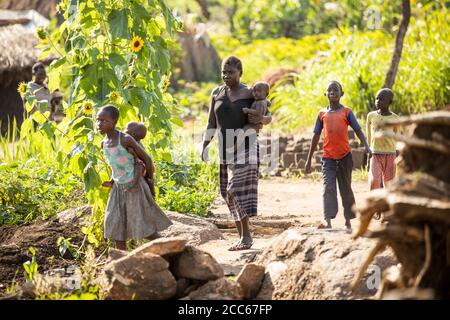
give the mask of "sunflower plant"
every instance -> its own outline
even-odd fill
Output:
[[[66,118],[58,125],[46,125],[48,130],[53,130],[50,136],[55,137],[59,162],[84,181],[86,195],[94,212],[91,225],[83,230],[91,243],[98,244],[102,238],[102,221],[108,190],[101,188],[101,181],[109,178],[109,169],[104,160],[100,146],[101,136],[94,131],[95,114],[102,105],[115,104],[122,114],[117,127],[122,129],[127,121],[138,119],[146,123],[154,134],[150,135],[147,142],[154,157],[168,149],[168,143],[172,128],[171,124],[179,122],[171,114],[174,104],[171,96],[166,90],[166,80],[170,75],[169,48],[175,44],[172,38],[173,32],[180,30],[182,25],[163,0],[62,0],[57,8],[66,21],[52,34],[45,34],[50,40],[62,39],[58,42],[52,41],[40,45],[44,52],[39,58],[43,59],[46,55],[55,54],[60,57],[50,65],[49,76],[62,78],[70,74],[70,91],[64,93],[67,98],[65,109]],[[40,37],[44,37],[44,30],[40,32]]]

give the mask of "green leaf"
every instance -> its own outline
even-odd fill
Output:
[[[25,107],[27,112],[31,112],[31,111],[35,105],[35,104],[37,100],[35,96],[29,96],[26,98],[26,102]]]
[[[76,141],[71,150],[67,155],[66,159],[69,159],[76,155],[80,154],[81,153],[85,150],[86,146],[85,144],[81,143],[78,141]]]
[[[89,162],[87,166],[86,166],[84,170],[84,174],[85,190],[89,190],[99,185],[101,181],[99,176],[96,170],[95,169],[95,165],[91,162]]]
[[[183,127],[184,125],[183,120],[182,122],[181,118],[174,116],[171,118],[171,122],[180,127]]]
[[[44,113],[42,113],[39,111],[32,113],[32,119],[38,123],[40,125],[44,123],[48,118],[50,114],[50,112],[48,111]]]
[[[108,15],[109,29],[112,37],[115,38],[119,38],[130,39],[128,28],[128,13],[126,9],[121,9],[123,10],[112,10],[110,14]]]
[[[53,70],[57,69],[63,65],[67,62],[66,56],[65,56],[61,58],[52,62],[50,65],[50,68],[55,69]]]

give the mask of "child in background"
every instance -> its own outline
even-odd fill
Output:
[[[398,118],[396,114],[389,111],[389,107],[393,100],[394,95],[391,89],[387,88],[383,88],[377,92],[375,105],[377,110],[371,112],[367,115],[366,130],[372,154],[370,158],[370,167],[369,178],[370,190],[386,187],[387,183],[395,177],[396,170],[395,159],[398,153],[396,149],[396,144],[395,140],[391,138],[382,137],[379,135],[383,132],[391,131],[393,129],[383,129],[380,125],[389,120],[394,120]],[[382,216],[378,214],[374,217],[378,219]]]
[[[109,105],[102,108],[97,115],[96,120],[97,131],[106,136],[102,142],[102,146],[108,163],[111,167],[113,180],[111,192],[107,204],[104,223],[104,237],[115,240],[117,249],[126,250],[126,240],[131,239],[135,240],[146,239],[151,240],[159,236],[157,231],[161,231],[173,224],[156,204],[151,194],[150,189],[142,175],[135,182],[134,177],[135,159],[127,150],[132,150],[138,157],[144,161],[147,172],[152,172],[151,160],[142,147],[129,135],[116,130],[116,126],[119,116],[119,111],[116,107]],[[102,186],[110,186],[111,182],[107,181]],[[136,189],[136,192],[128,192],[132,189]]]
[[[345,227],[350,230],[351,226],[350,220],[356,217],[351,207],[355,204],[355,199],[351,186],[352,172],[353,164],[351,150],[348,140],[348,125],[352,127],[355,133],[364,145],[367,153],[371,153],[364,135],[352,111],[348,108],[340,104],[340,100],[344,93],[341,84],[336,81],[332,81],[328,86],[325,95],[329,101],[329,106],[319,111],[313,132],[314,132],[305,168],[306,173],[311,173],[311,159],[319,141],[323,129],[324,133],[324,138],[322,164],[322,169],[324,182],[323,199],[323,207],[326,224],[326,228],[331,228],[331,220],[336,217],[338,210],[336,179],[338,183],[344,209]]]

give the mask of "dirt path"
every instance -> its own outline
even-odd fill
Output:
[[[296,221],[296,225],[307,227],[317,227],[323,222],[322,205],[322,181],[318,179],[299,179],[271,178],[260,180],[259,191],[259,217],[252,220],[267,221],[278,219]],[[223,266],[226,274],[231,275],[236,275],[245,263],[253,261],[260,252],[269,245],[273,238],[284,230],[280,229],[268,234],[258,232],[254,232],[254,246],[249,250],[231,252],[227,250],[237,239],[237,232],[233,229],[225,229],[223,233],[225,239],[210,241],[200,246],[204,250],[211,253]],[[354,181],[352,185],[357,204],[362,202],[368,193],[368,186],[366,181]],[[225,203],[221,198],[217,198],[212,213],[218,218],[229,219],[229,212]],[[332,221],[333,229],[344,229],[344,220],[339,194],[339,211],[336,219]],[[358,225],[358,219],[353,219],[352,223],[354,230]]]

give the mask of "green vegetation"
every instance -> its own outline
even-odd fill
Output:
[[[2,178],[0,181],[0,224],[16,224],[27,223],[39,218],[44,219],[53,216],[57,213],[69,208],[79,206],[85,203],[85,198],[82,182],[71,174],[71,173],[61,169],[56,162],[46,163],[34,158],[30,158],[25,162],[20,163],[16,162],[0,165],[0,175]]]
[[[60,125],[46,120],[47,114],[34,113],[33,119],[39,123],[38,132],[33,131],[32,119],[27,119],[22,126],[19,137],[0,138],[0,223],[16,224],[49,217],[64,209],[82,204],[87,199],[94,210],[91,226],[83,230],[91,242],[98,244],[102,241],[102,220],[109,190],[100,187],[101,181],[109,180],[110,174],[100,149],[101,136],[94,131],[94,114],[103,104],[114,103],[122,111],[118,129],[122,129],[128,121],[140,119],[149,127],[149,133],[143,142],[156,164],[157,201],[164,209],[205,215],[217,192],[217,166],[198,163],[199,155],[178,137],[188,134],[181,119],[194,118],[197,132],[204,129],[212,89],[221,83],[181,83],[183,87],[176,90],[168,86],[173,70],[168,53],[178,45],[173,35],[181,26],[178,16],[169,9],[175,6],[187,23],[206,22],[212,43],[222,58],[231,54],[241,57],[244,65],[243,82],[250,85],[274,68],[296,68],[299,73],[291,83],[281,83],[272,88],[274,125],[284,133],[298,131],[312,126],[318,110],[327,104],[323,94],[328,80],[335,79],[342,83],[345,93],[342,102],[352,108],[361,120],[373,107],[375,94],[383,83],[391,59],[400,13],[400,1],[375,0],[330,2],[323,0],[280,1],[258,0],[222,0],[206,1],[211,15],[209,20],[203,16],[197,1],[167,0],[141,1],[78,0],[76,13],[68,6],[71,1],[63,0],[59,8],[66,20],[62,26],[40,31],[42,58],[52,53],[58,57],[49,68],[50,89],[63,88],[67,102],[65,106],[66,119]],[[400,114],[418,113],[441,108],[450,102],[450,35],[448,1],[412,1],[412,15],[394,88],[395,97],[393,111]],[[31,97],[26,106],[29,110],[37,101]],[[61,240],[61,248],[71,248],[65,240]]]

